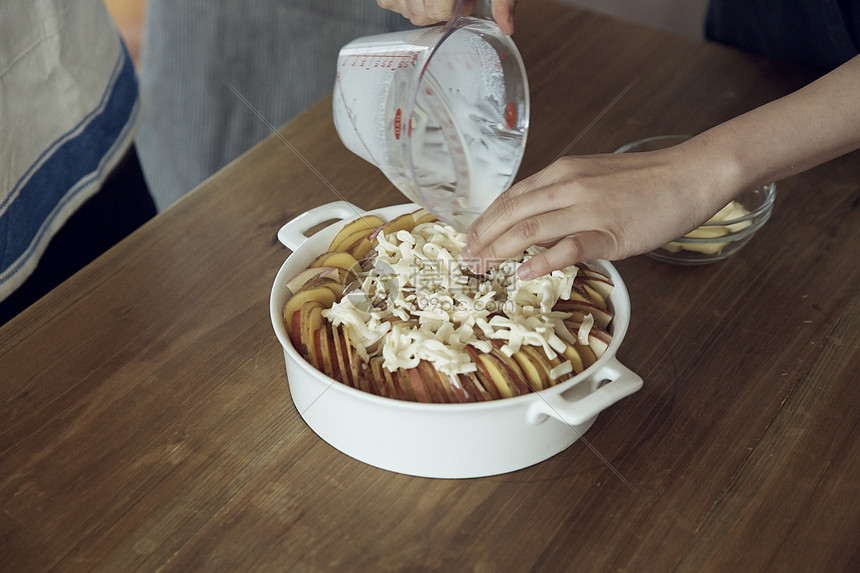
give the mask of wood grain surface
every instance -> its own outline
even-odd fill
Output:
[[[0,570],[9,571],[860,571],[860,155],[855,153],[780,183],[773,218],[738,255],[720,264],[686,269],[639,257],[616,263],[631,293],[632,323],[618,357],[646,380],[644,388],[601,414],[584,439],[547,461],[514,473],[471,480],[435,480],[394,474],[356,461],[325,444],[307,427],[291,403],[282,353],[268,319],[268,298],[276,272],[289,253],[275,238],[280,225],[312,207],[342,198],[369,209],[405,201],[377,170],[343,148],[332,126],[329,100],[324,100],[265,140],[0,330]],[[607,153],[635,139],[661,134],[697,132],[803,85],[814,75],[714,45],[691,41],[550,1],[532,0],[519,6],[516,35],[531,81],[532,123],[521,178],[563,154]]]

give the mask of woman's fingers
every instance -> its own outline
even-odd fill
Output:
[[[721,159],[712,157],[706,147],[682,144],[674,148],[646,153],[562,157],[544,170],[520,182],[498,197],[474,223],[466,239],[465,261],[476,271],[483,272],[498,265],[503,260],[515,257],[533,245],[550,247],[520,266],[520,277],[534,277],[571,264],[595,258],[615,260],[646,252],[688,232],[718,210],[737,190],[720,184]]]
[[[463,259],[476,272],[483,272],[498,265],[505,260],[516,257],[533,245],[547,247],[546,251],[535,256],[521,266],[517,273],[523,278],[533,278],[572,264],[596,258],[607,258],[620,251],[620,238],[610,230],[600,229],[594,213],[574,205],[566,208],[543,212],[515,222],[481,250],[474,253],[468,249]]]
[[[554,270],[563,268],[579,262],[605,257],[601,254],[612,249],[613,241],[611,237],[598,231],[589,231],[582,233],[564,237],[544,251],[532,257],[520,265],[516,272],[519,278],[526,280],[535,278],[549,273]]]
[[[385,9],[397,12],[409,19],[412,24],[419,26],[430,25],[449,20],[455,7],[455,0],[377,0],[378,5]],[[494,19],[503,33],[511,35],[514,29],[513,20],[514,12],[517,0],[494,0],[492,10]],[[464,0],[461,9],[461,15],[470,15],[478,0]]]
[[[570,216],[576,216],[573,183],[562,187],[558,187],[559,179],[564,180],[566,176],[559,162],[521,181],[500,195],[473,224],[467,238],[467,255],[478,258],[476,262],[495,261],[516,255],[532,245],[553,242],[571,233],[573,222]],[[494,265],[475,265],[481,268]]]
[[[532,213],[520,219],[498,220],[491,228],[501,232],[494,235],[493,240],[484,244],[478,251],[472,252],[473,245],[465,255],[474,259],[465,261],[478,272],[483,272],[498,265],[503,261],[517,256],[532,245],[551,245],[570,234],[571,230],[579,226],[575,208],[561,208],[563,209],[546,210],[539,213]],[[541,198],[535,197],[534,204],[539,203]]]
[[[507,35],[512,35],[514,32],[514,12],[517,4],[517,0],[494,0],[492,8],[493,17],[502,32]]]
[[[448,20],[452,13],[455,4],[454,0],[377,0],[378,5],[385,9],[400,13],[413,24],[419,26],[429,25]]]

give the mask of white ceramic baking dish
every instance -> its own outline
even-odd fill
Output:
[[[314,368],[292,346],[282,319],[282,311],[289,294],[285,286],[286,281],[306,268],[313,258],[325,251],[344,220],[352,220],[366,212],[347,202],[334,202],[313,209],[288,222],[278,233],[279,240],[293,251],[281,267],[275,280],[270,301],[271,320],[278,339],[283,347],[290,390],[295,407],[308,425],[325,441],[347,455],[374,466],[399,473],[436,478],[463,478],[493,475],[517,470],[542,461],[566,449],[589,429],[600,412],[641,388],[643,380],[614,358],[629,325],[630,307],[627,290],[617,270],[607,261],[591,261],[595,269],[610,275],[615,285],[609,301],[615,316],[612,323],[613,340],[604,355],[591,367],[579,375],[552,388],[526,395],[488,402],[464,404],[431,404],[400,401],[363,392],[336,381]],[[370,211],[386,220],[418,208],[414,203]],[[305,232],[329,220],[339,221],[308,237]]]

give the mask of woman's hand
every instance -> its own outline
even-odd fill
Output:
[[[693,139],[674,147],[654,152],[563,157],[542,171],[518,183],[501,195],[474,223],[467,237],[467,248],[463,256],[476,272],[482,272],[536,244],[550,247],[545,251],[519,266],[518,274],[522,279],[532,278],[575,263],[598,258],[616,260],[652,250],[694,229],[727,203],[736,192],[734,183],[721,174],[730,174],[729,163],[720,164],[713,159],[702,142]]]
[[[446,21],[451,17],[456,0],[376,0],[379,6],[399,13],[408,19],[415,25],[422,26]],[[508,35],[513,34],[514,28],[513,17],[516,4],[518,0],[494,0],[492,8],[493,17],[502,32]],[[462,6],[462,15],[470,15],[478,0],[464,0]]]

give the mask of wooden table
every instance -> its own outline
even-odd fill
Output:
[[[434,480],[397,475],[365,465],[331,448],[307,428],[290,401],[282,353],[269,324],[267,305],[273,277],[288,253],[276,240],[277,228],[303,211],[339,198],[282,140],[273,135],[2,329],[0,337],[0,569],[7,571],[209,571],[424,570],[831,571],[860,569],[860,155],[853,154],[781,183],[773,219],[738,256],[716,265],[681,269],[638,256],[617,265],[631,290],[633,322],[618,357],[645,379],[645,388],[602,413],[583,441],[542,464],[510,474],[471,480]],[[532,80],[532,128],[521,177],[543,167],[573,141],[570,153],[606,152],[644,136],[672,133],[694,133],[798,87],[814,76],[717,46],[683,39],[548,1],[531,0],[520,4],[516,37]],[[405,201],[375,169],[343,149],[332,127],[329,101],[322,101],[279,132],[342,196],[367,209]]]

